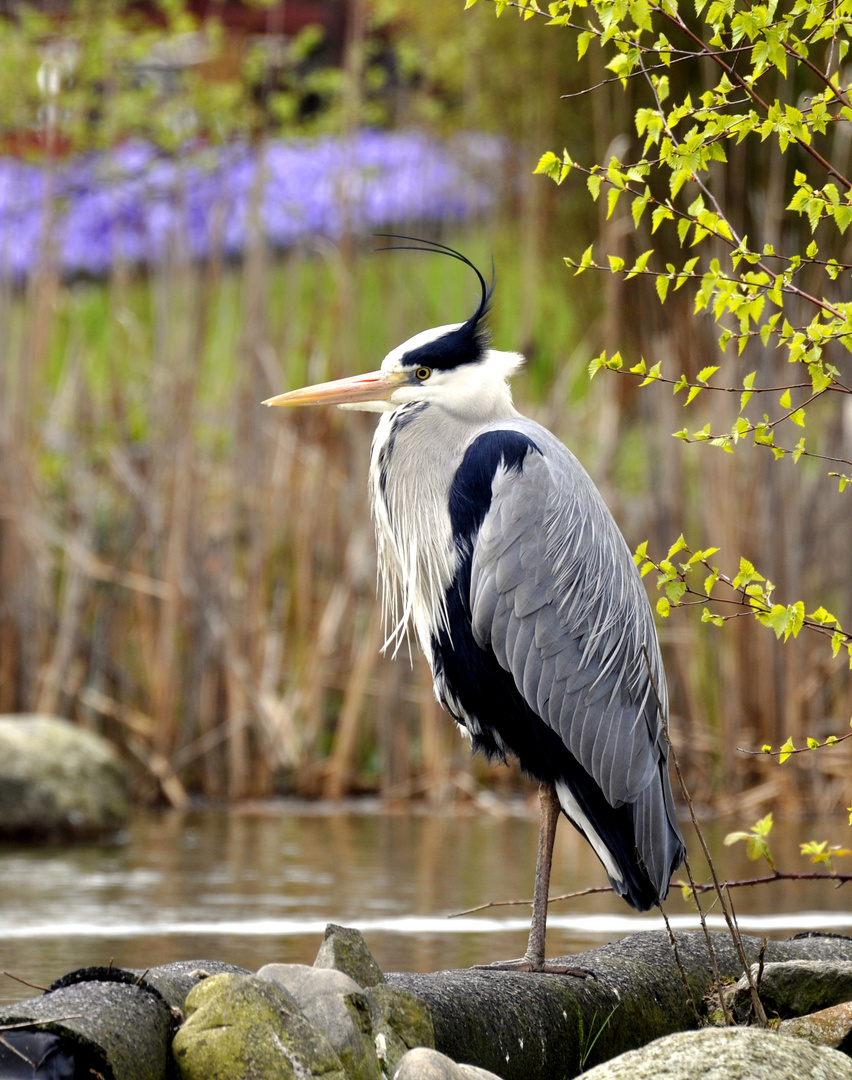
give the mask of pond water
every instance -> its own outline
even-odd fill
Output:
[[[31,996],[37,991],[12,979],[11,974],[43,987],[69,970],[97,964],[144,968],[179,959],[219,959],[253,969],[272,961],[312,963],[327,922],[360,927],[383,970],[439,970],[521,955],[527,939],[529,907],[495,907],[459,918],[447,916],[493,900],[520,899],[531,896],[537,838],[537,815],[534,803],[496,804],[492,813],[476,809],[438,813],[413,810],[390,812],[373,803],[322,805],[274,803],[234,811],[206,809],[185,813],[136,813],[122,836],[112,843],[56,846],[0,845],[0,970],[0,1003]],[[830,883],[788,882],[736,891],[734,899],[743,931],[780,938],[808,929],[852,933],[852,885],[840,889]],[[662,927],[659,913],[637,914],[611,894],[596,894],[552,905],[548,928],[548,955],[580,951],[643,929]],[[607,883],[604,872],[586,844],[564,821],[558,831],[551,895]],[[842,821],[776,826],[775,855],[781,869],[800,871],[815,869],[798,854],[798,841],[814,837],[844,844],[849,828]],[[733,879],[764,874],[764,866],[747,862],[742,844],[726,849],[721,842],[731,823],[713,823],[705,827],[720,874]],[[666,907],[676,928],[698,926],[694,913],[675,889]],[[693,872],[705,880],[706,865],[689,837]],[[721,927],[721,917],[713,912],[711,925]]]

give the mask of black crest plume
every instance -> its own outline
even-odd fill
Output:
[[[446,245],[421,238],[394,234],[378,233],[379,237],[408,242],[403,244],[394,244],[375,249],[379,251],[404,250],[419,251],[443,255],[456,259],[473,270],[480,282],[481,296],[476,310],[462,325],[436,339],[405,354],[402,361],[407,365],[416,366],[421,365],[436,369],[451,369],[467,363],[475,363],[482,358],[491,340],[487,320],[496,281],[492,263],[492,278],[490,287],[481,272],[466,256]]]

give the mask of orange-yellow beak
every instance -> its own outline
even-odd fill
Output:
[[[272,397],[262,403],[268,406],[300,406],[322,404],[347,405],[374,401],[379,402],[388,400],[395,389],[407,381],[407,375],[401,372],[386,372],[378,370],[365,374],[319,384],[295,390]]]

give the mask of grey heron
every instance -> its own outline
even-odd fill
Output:
[[[329,404],[381,413],[372,444],[369,481],[390,643],[398,646],[411,628],[431,668],[435,695],[478,750],[495,759],[516,758],[521,768],[540,781],[541,821],[530,936],[525,957],[496,966],[545,971],[545,928],[553,843],[561,811],[584,836],[602,863],[614,890],[637,910],[645,910],[665,899],[671,875],[685,856],[667,771],[666,682],[651,608],[629,548],[586,470],[554,434],[514,409],[509,382],[524,361],[519,354],[491,349],[487,319],[494,287],[467,257],[440,243],[382,233],[402,243],[383,250],[413,247],[455,258],[476,272],[481,293],[475,312],[464,322],[422,331],[389,352],[378,371],[300,389],[268,399],[264,404],[290,406]]]

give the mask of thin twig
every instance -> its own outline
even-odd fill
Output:
[[[702,1023],[702,1017],[700,1013],[679,954],[676,938],[661,902],[659,908],[666,926],[676,963],[680,973],[681,978],[693,1009],[699,1027]]]
[[[727,911],[721,889],[718,884],[713,863],[702,831],[698,823],[692,800],[685,783],[676,751],[670,737],[666,714],[661,701],[646,646],[643,641],[642,648],[647,668],[649,680],[653,691],[662,728],[672,759],[682,794],[687,804],[694,829],[705,854],[716,889],[716,893],[719,899],[736,947],[738,937]],[[732,1024],[732,1018],[724,1000],[722,981],[712,940],[697,894],[693,889],[693,895],[698,911],[718,989],[726,1024]],[[689,859],[685,857],[684,862],[691,885],[693,880]],[[742,953],[742,945],[740,941],[738,951]]]
[[[838,887],[852,881],[852,874],[843,874],[824,872],[793,872],[777,871],[771,874],[759,877],[721,881],[721,887],[725,889],[745,888],[785,881],[831,881]],[[450,913],[447,918],[456,918],[499,907],[524,906],[529,907],[532,903],[532,899],[511,899],[507,900],[490,901],[462,911]],[[548,897],[549,904],[596,894],[614,892],[612,886],[598,886]],[[718,885],[713,882],[701,882],[674,880],[672,885],[683,890],[688,890],[697,894],[716,891]]]
[[[0,1043],[10,1051],[25,1062],[34,1072],[37,1067],[37,1063],[32,1060],[21,1051],[0,1035]]]
[[[19,983],[46,993],[49,988],[38,985],[12,973],[4,970],[1,974],[10,978]]]
[[[35,1018],[13,1023],[4,1024],[0,1024],[0,1031],[9,1031],[33,1027],[39,1027],[49,1023],[59,1023],[83,1018],[83,1014],[70,1014],[70,1015]]]
[[[830,742],[826,741],[814,746],[806,746],[784,750],[752,750],[740,747],[736,749],[742,753],[755,756],[765,756],[769,757],[786,755],[789,756],[796,754],[810,752],[814,750],[837,745],[847,739],[852,738],[852,731],[841,736],[837,736]]]
[[[492,908],[510,906],[528,906],[532,905],[532,899],[518,900],[512,900],[490,901],[472,908],[450,914],[448,918],[455,918],[475,913]],[[572,899],[592,894],[612,892],[612,886],[596,886],[577,891],[549,897],[548,904],[564,900]]]
[[[698,894],[694,887],[694,882],[689,861],[685,856],[684,864],[692,891],[692,896],[697,909],[702,930],[704,934],[715,982],[718,989],[720,1002],[726,1025],[733,1026],[734,1022],[723,993],[723,984],[715,949],[702,907],[698,898]],[[681,784],[681,789],[689,800],[679,769],[676,763],[676,768]],[[695,820],[690,799],[689,803],[694,824]],[[675,753],[672,749],[673,759]]]

